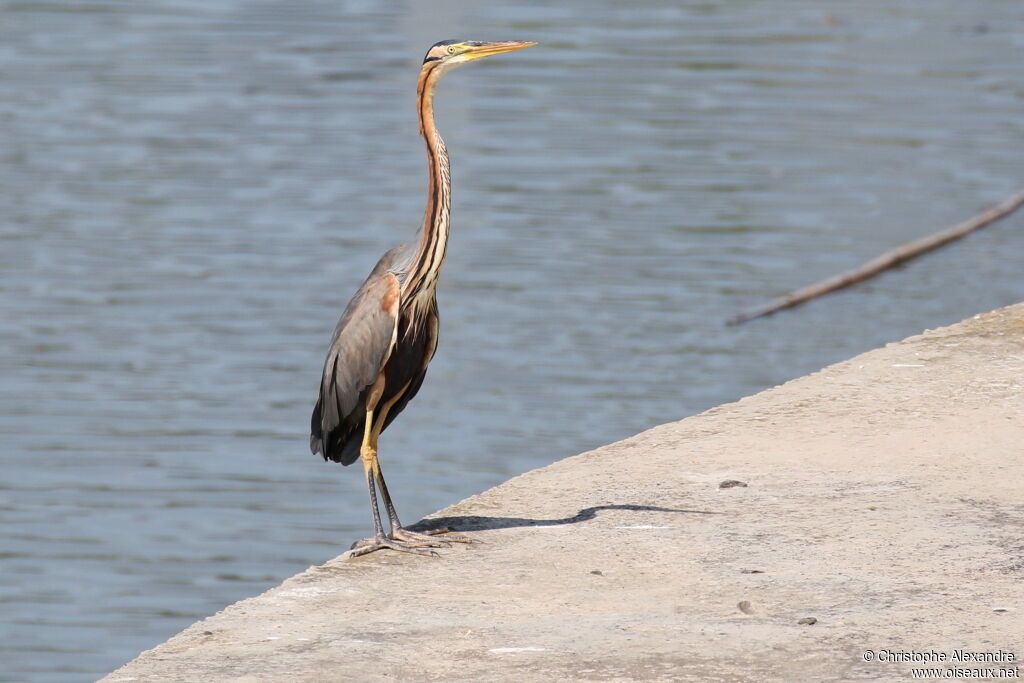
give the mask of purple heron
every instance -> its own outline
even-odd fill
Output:
[[[374,537],[353,543],[353,555],[363,555],[383,548],[420,554],[433,554],[432,548],[448,545],[450,541],[469,542],[465,537],[437,537],[447,529],[415,533],[402,527],[381,472],[377,451],[378,437],[419,391],[438,341],[437,279],[444,260],[449,233],[450,197],[451,188],[448,153],[434,123],[433,98],[439,78],[451,69],[485,57],[530,47],[532,42],[441,41],[430,48],[424,59],[416,87],[420,132],[426,143],[428,166],[428,193],[424,220],[415,242],[386,251],[348,304],[335,329],[323,369],[319,397],[312,414],[310,448],[328,460],[348,465],[361,458],[373,516]],[[377,501],[378,488],[389,520],[389,532],[384,532]]]

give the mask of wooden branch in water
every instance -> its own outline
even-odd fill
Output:
[[[1012,212],[1024,204],[1024,191],[1020,191],[1002,202],[959,224],[925,237],[912,241],[886,252],[856,268],[797,290],[773,300],[762,306],[743,312],[727,321],[728,326],[738,324],[804,303],[809,300],[867,279],[896,265],[960,238]]]

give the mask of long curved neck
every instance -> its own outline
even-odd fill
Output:
[[[420,131],[426,142],[428,165],[428,195],[423,225],[420,231],[418,249],[410,267],[404,288],[407,294],[432,293],[445,256],[449,230],[450,198],[451,187],[449,161],[444,143],[435,126],[433,111],[433,99],[436,86],[442,72],[437,63],[427,63],[420,73],[417,89]]]

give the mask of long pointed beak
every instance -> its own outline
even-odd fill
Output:
[[[467,51],[463,52],[463,56],[470,60],[477,59],[531,47],[538,44],[534,42],[514,41],[497,41],[493,42],[482,42],[472,45]]]

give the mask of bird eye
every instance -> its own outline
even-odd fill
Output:
[[[447,49],[448,54],[451,55],[455,54],[456,50],[455,46],[449,46]]]

